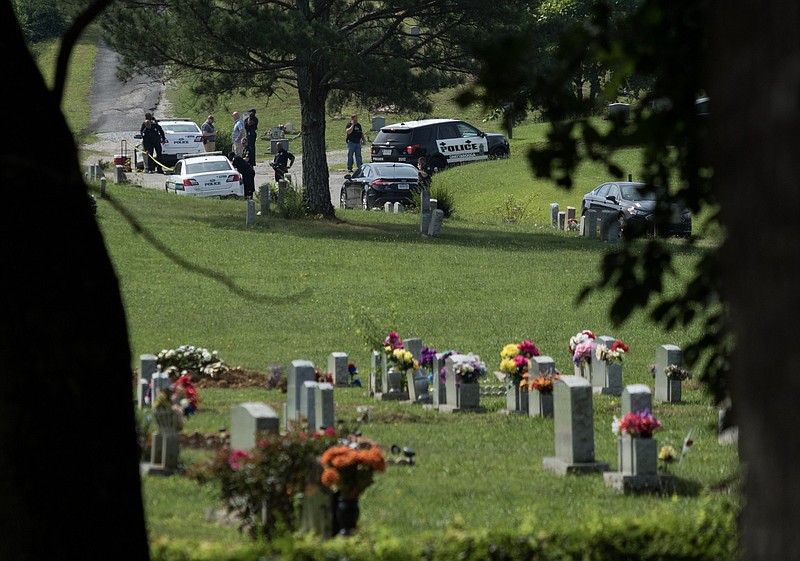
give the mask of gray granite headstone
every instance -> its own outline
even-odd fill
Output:
[[[443,219],[444,217],[444,213],[441,209],[437,209],[432,212],[432,215],[428,230],[428,235],[434,237],[439,237],[441,233]]]
[[[423,213],[430,212],[431,205],[431,201],[430,192],[428,189],[422,189],[420,194],[421,206],[421,212]]]
[[[348,355],[343,352],[332,352],[328,358],[328,369],[327,371],[333,374],[333,381],[336,386],[350,386],[350,377],[348,367]]]
[[[316,425],[314,430],[320,430],[334,427],[335,423],[334,398],[334,386],[328,383],[317,383],[316,393],[314,401],[315,407],[315,414],[314,416]]]
[[[600,212],[600,239],[603,241],[617,241],[609,239],[611,235],[612,224],[616,223],[616,231],[618,236],[619,228],[619,215],[617,211],[609,210],[604,210]]]
[[[230,447],[234,450],[247,450],[256,447],[260,433],[279,434],[280,429],[278,416],[273,409],[264,403],[258,402],[246,402],[231,406],[230,435]]]
[[[151,399],[150,406],[152,407],[156,402],[159,392],[170,386],[170,382],[168,373],[159,371],[154,371],[151,376]]]
[[[543,461],[543,467],[558,474],[584,473],[608,470],[608,464],[595,461],[595,454],[593,424],[593,393],[589,380],[576,376],[562,376],[554,383],[554,407],[555,457],[546,457]]]
[[[420,232],[426,235],[430,226],[431,215],[431,211],[429,210],[427,211],[422,211],[421,214],[420,228]]]
[[[585,234],[589,239],[596,239],[598,234],[598,212],[593,209],[589,209],[586,213],[586,217]]]
[[[291,422],[298,421],[300,417],[301,407],[301,399],[304,383],[309,381],[313,382],[315,379],[314,366],[312,362],[307,360],[293,360],[290,365],[287,372],[287,397],[286,414],[283,421],[283,427],[288,428]]]
[[[438,199],[432,198],[430,200],[430,210],[432,214],[438,207]]]
[[[628,413],[635,413],[647,409],[652,411],[652,395],[650,387],[644,384],[631,384],[626,386],[623,390],[621,398],[621,416],[623,417]]]
[[[672,380],[667,377],[665,370],[669,365],[682,366],[682,352],[680,348],[675,345],[668,344],[659,346],[656,353],[655,378],[654,382],[655,388],[655,400],[661,402],[680,402],[682,397],[681,386],[681,380]]]
[[[446,385],[441,379],[440,372],[445,365],[444,353],[440,353],[436,352],[432,361],[432,373],[431,394],[433,407],[437,408],[441,405],[447,405],[448,403]]]
[[[597,358],[596,354],[598,346],[605,345],[610,350],[613,344],[618,340],[614,337],[602,335],[597,337],[592,342],[591,371],[591,381],[594,393],[598,393],[610,395],[621,395],[622,389],[622,363],[616,363],[610,364],[603,360]]]
[[[564,230],[566,226],[566,212],[562,211],[558,213],[558,229],[560,230]]]
[[[141,409],[145,404],[145,398],[152,376],[157,370],[157,357],[152,354],[140,354],[139,382],[137,386],[137,404]]]
[[[271,191],[269,183],[265,183],[259,187],[260,199],[260,212],[261,216],[267,216],[269,212],[270,206]]]
[[[250,225],[254,224],[255,220],[256,211],[255,210],[255,201],[251,199],[247,199],[246,220],[246,225]]]
[[[156,408],[152,411],[157,428],[157,432],[153,434],[151,450],[151,464],[148,473],[154,474],[169,475],[175,473],[178,469],[178,465],[180,445],[180,436],[177,424],[179,413],[169,407],[167,408]]]
[[[285,209],[285,202],[286,194],[288,187],[288,182],[284,179],[282,179],[277,182],[278,187],[277,200],[277,204],[278,208],[282,210]]]
[[[612,103],[608,105],[608,119],[614,121],[625,121],[629,119],[630,113],[630,104],[624,103]]]
[[[552,203],[549,205],[550,211],[550,226],[553,228],[557,227],[558,223],[559,205],[556,203]]]
[[[316,430],[318,423],[316,419],[316,400],[318,385],[317,381],[305,381],[301,393],[300,417],[301,421],[305,419],[303,426],[307,431],[312,432]]]

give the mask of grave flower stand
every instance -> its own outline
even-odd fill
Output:
[[[402,392],[402,372],[398,371],[394,367],[390,367],[387,372],[388,392]]]
[[[360,515],[359,495],[344,496],[340,495],[337,500],[336,521],[339,529],[338,534],[342,536],[350,536],[355,535]]]
[[[554,409],[553,405],[554,401],[552,392],[544,393],[532,388],[528,393],[528,412],[530,417],[553,417]]]

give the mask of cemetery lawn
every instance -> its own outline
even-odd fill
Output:
[[[609,246],[551,229],[545,219],[546,203],[559,200],[555,190],[543,194],[533,220],[513,224],[490,212],[479,213],[466,203],[493,192],[474,178],[489,173],[496,184],[520,186],[530,173],[513,160],[463,166],[454,171],[465,174],[460,192],[463,214],[445,222],[440,239],[419,235],[419,215],[337,210],[341,222],[258,217],[254,226],[245,226],[245,201],[191,199],[124,185],[108,185],[107,194],[160,243],[186,261],[186,267],[166,258],[101,198],[97,218],[120,282],[129,328],[134,369],[140,356],[187,344],[218,350],[226,364],[266,374],[268,367],[304,358],[325,369],[330,352],[343,351],[355,362],[366,387],[371,346],[391,329],[438,349],[478,353],[492,371],[498,368],[502,346],[529,338],[565,373],[572,373],[566,342],[583,328],[619,338],[631,347],[624,366],[624,383],[653,384],[650,372],[658,345],[669,343],[682,347],[700,333],[697,326],[664,331],[640,312],[624,325],[614,327],[606,317],[611,294],[597,293],[580,305],[575,302],[580,289],[598,279],[598,265]],[[528,535],[651,521],[692,520],[700,526],[709,513],[739,508],[737,448],[717,444],[717,410],[696,379],[684,383],[682,404],[656,404],[655,413],[664,426],[655,439],[678,450],[691,429],[694,443],[681,465],[672,464],[676,493],[670,496],[621,497],[605,486],[601,475],[560,477],[542,469],[542,458],[554,455],[553,420],[504,415],[504,397],[483,398],[485,414],[442,414],[409,404],[374,401],[364,388],[335,389],[336,418],[354,421],[359,404],[372,407],[371,421],[360,430],[387,448],[396,443],[416,451],[414,467],[391,466],[362,497],[359,527],[364,538],[440,535],[444,532],[503,530]],[[221,507],[214,485],[201,486],[183,477],[144,477],[144,500],[151,543],[209,542],[232,550],[249,542],[234,527],[206,521],[206,510]],[[229,424],[230,406],[245,401],[263,401],[280,413],[287,396],[279,391],[250,388],[201,388],[200,412],[188,419],[184,433],[214,434]],[[619,397],[594,396],[595,456],[617,468],[611,421],[621,410]],[[702,254],[719,241],[705,236],[694,247],[677,246],[667,292],[676,292]],[[182,448],[181,461],[186,466],[209,457],[209,450]],[[511,163],[527,175],[512,178],[493,167]],[[494,191],[494,202],[503,200],[503,189]],[[491,374],[484,384],[498,383]]]

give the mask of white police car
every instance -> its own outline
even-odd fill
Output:
[[[164,131],[167,142],[162,145],[162,158],[166,161],[162,162],[168,165],[188,154],[195,154],[204,153],[203,136],[200,127],[193,121],[189,119],[170,119],[157,121]]]
[[[464,121],[455,119],[426,119],[399,123],[382,127],[371,145],[370,154],[372,162],[406,162],[416,165],[418,158],[422,156],[426,157],[427,164],[436,171],[440,171],[453,164],[491,159],[510,157],[510,147],[505,135],[497,133],[487,133]]]
[[[222,198],[233,197],[244,197],[243,181],[241,175],[233,166],[229,159],[218,152],[210,152],[196,155],[187,156],[177,161],[171,174],[166,177],[165,188],[167,192],[198,197],[218,197]]]

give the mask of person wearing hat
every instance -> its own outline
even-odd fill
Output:
[[[205,152],[212,152],[216,150],[216,146],[217,132],[214,126],[214,115],[209,115],[206,120],[201,126]]]
[[[251,154],[251,158],[249,162],[252,166],[256,166],[255,155],[255,151],[258,123],[258,119],[256,116],[256,108],[252,108],[248,110],[248,115],[244,121],[247,142],[249,146]]]
[[[140,128],[140,134],[144,136],[145,128],[145,124],[148,120],[151,122],[151,126],[158,132],[160,139],[159,143],[156,144],[155,149],[155,159],[160,163],[162,159],[162,144],[167,143],[168,141],[162,128],[151,112],[145,112],[145,119]],[[163,169],[159,170],[163,172]]]

